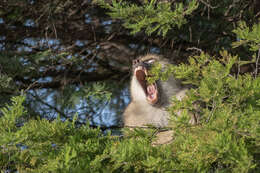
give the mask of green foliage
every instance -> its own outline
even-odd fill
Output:
[[[12,80],[12,78],[8,77],[10,76],[0,74],[0,90],[4,90],[9,88],[10,86],[10,84]]]
[[[260,77],[254,78],[249,75],[243,75],[231,76],[230,72],[233,65],[239,63],[238,58],[230,54],[226,51],[222,51],[219,58],[214,58],[205,53],[198,56],[190,57],[189,64],[181,64],[177,66],[170,66],[162,70],[160,66],[155,66],[153,73],[157,72],[166,79],[173,72],[177,78],[184,80],[188,84],[192,84],[197,87],[187,92],[187,96],[181,102],[173,97],[173,104],[169,109],[172,116],[170,126],[174,131],[174,140],[170,145],[154,146],[152,144],[156,137],[157,129],[138,129],[126,132],[124,138],[104,134],[98,129],[93,129],[88,126],[75,127],[75,122],[62,122],[59,118],[51,122],[44,119],[30,120],[26,122],[21,121],[21,117],[26,115],[26,111],[22,105],[25,97],[13,97],[11,106],[7,106],[1,110],[3,115],[0,119],[0,141],[1,151],[0,164],[2,170],[17,170],[21,172],[144,172],[170,172],[174,171],[187,172],[256,172],[260,170],[259,160],[260,140]],[[199,124],[194,126],[188,124],[192,113],[200,114]],[[176,111],[181,111],[181,116],[176,116]],[[20,122],[24,124],[20,127],[16,124]]]
[[[142,172],[146,169],[151,171],[156,170],[161,171],[167,168],[169,163],[173,168],[174,160],[174,156],[169,152],[170,148],[164,150],[168,153],[162,153],[160,148],[152,147],[150,143],[154,133],[153,131],[147,132],[142,129],[136,130],[130,133],[128,138],[120,140],[116,137],[108,135],[104,136],[99,129],[92,129],[88,126],[83,126],[76,128],[73,122],[63,122],[59,119],[51,122],[43,119],[25,121],[22,127],[16,127],[16,123],[19,117],[27,113],[21,105],[25,97],[22,96],[13,98],[13,102],[11,106],[6,106],[2,111],[4,116],[0,118],[1,125],[1,137],[0,144],[1,148],[0,159],[1,170],[17,171],[22,172],[123,172]],[[6,121],[6,117],[11,117],[11,121]],[[10,131],[5,129],[12,129]]]
[[[254,24],[252,28],[251,28],[248,26],[247,26],[246,22],[242,21],[238,23],[238,28],[234,29],[233,31],[237,36],[238,41],[233,43],[233,47],[237,47],[243,45],[247,45],[249,46],[251,51],[255,51],[259,50],[260,46],[260,24]]]
[[[107,83],[93,83],[92,85],[86,88],[85,89],[86,96],[87,98],[92,97],[96,99],[106,100],[110,100],[111,98],[112,93],[108,91],[110,90],[109,89],[107,85],[105,84]]]
[[[69,122],[63,122],[59,119],[52,122],[44,119],[30,120],[28,122],[24,122],[23,126],[18,129],[17,124],[18,118],[27,113],[26,112],[21,104],[26,97],[21,96],[19,97],[14,97],[12,105],[2,109],[3,117],[0,118],[0,125],[1,123],[0,134],[1,139],[0,142],[1,149],[0,158],[0,170],[7,170],[25,172],[90,172],[92,171],[91,163],[98,154],[102,154],[105,147],[109,147],[111,144],[111,140],[108,140],[109,136],[102,135],[100,129],[92,129],[87,126],[83,126],[77,129],[74,124]]]
[[[17,121],[19,118],[20,117],[26,113],[22,104],[25,99],[25,97],[23,96],[19,97],[13,97],[11,100],[13,105],[12,106],[6,105],[6,107],[2,108],[1,111],[2,115],[0,123],[0,126],[1,132],[7,132],[9,133],[16,130],[16,123],[18,123]],[[3,139],[2,137],[1,139]]]
[[[171,65],[162,69],[161,65],[156,64],[150,71],[151,76],[148,80],[152,82],[161,79],[166,80],[172,73],[177,78],[182,80],[186,84],[190,84],[195,87],[188,91],[186,96],[181,102],[173,97],[173,104],[169,109],[172,115],[171,126],[174,130],[174,141],[172,144],[176,151],[174,151],[179,162],[178,167],[182,170],[191,170],[199,172],[207,172],[211,170],[229,172],[238,172],[236,171],[249,172],[255,170],[259,170],[260,132],[260,77],[253,78],[250,74],[231,76],[231,69],[237,64],[241,64],[246,63],[239,61],[237,56],[233,56],[226,51],[220,51],[220,57],[213,57],[203,52],[198,56],[190,57],[189,64]],[[188,123],[193,115],[199,116],[199,124],[193,127]],[[177,116],[177,112],[181,112],[181,116]]]
[[[182,110],[182,117],[172,116],[172,125],[175,130],[175,139],[174,146],[178,148],[177,155],[181,160],[182,168],[188,168],[199,171],[208,171],[212,169],[219,171],[238,172],[236,171],[248,172],[256,167],[259,169],[259,165],[256,164],[260,159],[256,150],[260,150],[260,132],[259,124],[260,122],[260,105],[258,104],[260,99],[260,77],[254,78],[249,75],[238,75],[237,78],[229,74],[232,66],[237,63],[237,57],[229,54],[225,51],[221,51],[219,60],[213,59],[208,55],[203,53],[199,56],[191,57],[189,65],[183,64],[174,68],[175,73],[178,78],[184,78],[186,82],[197,86],[196,88],[188,91],[187,96],[184,100],[180,101],[174,98],[174,105],[170,108],[171,114],[176,115],[176,110]],[[200,115],[199,125],[190,127],[189,122],[190,118],[184,118],[196,113]],[[258,148],[253,151],[252,148]]]
[[[141,7],[134,4],[129,4],[121,0],[119,1],[113,0],[111,5],[107,3],[103,0],[96,0],[102,7],[110,10],[109,14],[112,18],[119,19],[124,21],[124,27],[130,29],[132,34],[134,34],[143,30],[144,30],[146,34],[150,35],[155,32],[159,35],[166,36],[167,32],[173,27],[177,26],[179,28],[188,21],[184,17],[190,15],[196,8],[197,10],[198,4],[196,0],[190,1],[185,7],[183,3],[176,3],[173,11],[172,8],[172,3],[168,2],[157,3],[155,0],[151,0],[150,2],[146,1],[144,3]]]

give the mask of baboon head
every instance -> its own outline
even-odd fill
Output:
[[[132,71],[133,75],[131,85],[131,93],[132,99],[133,101],[137,101],[146,102],[152,106],[165,106],[170,103],[170,101],[171,97],[179,91],[181,87],[179,82],[172,77],[167,80],[168,81],[163,81],[159,80],[151,84],[150,85],[147,81],[147,77],[149,77],[149,71],[153,64],[156,63],[160,63],[164,69],[166,65],[169,64],[168,60],[161,57],[157,55],[152,54],[148,54],[148,55],[140,57],[137,59],[133,60],[133,66]]]

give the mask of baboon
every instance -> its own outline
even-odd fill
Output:
[[[169,114],[166,109],[171,103],[171,99],[174,95],[180,100],[184,97],[187,90],[187,88],[181,85],[180,81],[173,78],[175,77],[171,77],[166,81],[161,81],[159,80],[152,84],[147,84],[146,78],[148,75],[150,67],[156,62],[161,64],[163,69],[167,64],[170,64],[168,60],[160,56],[153,54],[148,54],[148,55],[140,57],[137,59],[133,60],[132,77],[130,86],[131,98],[131,102],[125,110],[123,116],[124,125],[127,127],[143,127],[147,125],[152,125],[156,127],[167,127],[169,119]],[[172,138],[172,130],[167,132],[162,132],[161,135],[157,135],[158,139],[157,142],[160,144],[169,142]]]

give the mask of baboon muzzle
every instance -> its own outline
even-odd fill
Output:
[[[158,101],[158,91],[156,83],[148,84],[147,80],[146,79],[148,76],[148,68],[152,65],[148,64],[144,63],[145,62],[140,62],[139,60],[135,60],[133,61],[134,75],[139,83],[143,89],[144,92],[146,96],[147,102],[153,105],[157,103]]]

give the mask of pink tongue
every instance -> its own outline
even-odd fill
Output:
[[[157,89],[155,84],[150,84],[152,85],[148,85],[147,88],[147,99],[150,104],[155,104],[157,101]]]
[[[148,95],[151,95],[155,93],[155,89],[154,85],[149,85],[147,88]]]

